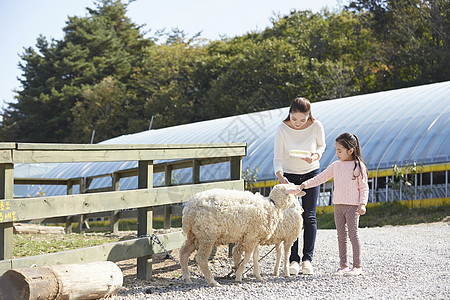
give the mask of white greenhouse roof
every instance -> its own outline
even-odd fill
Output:
[[[369,170],[384,169],[389,168],[396,164],[402,165],[414,162],[425,164],[449,163],[450,146],[450,128],[448,123],[450,118],[450,81],[439,83],[318,102],[312,104],[312,113],[315,118],[321,121],[324,127],[327,147],[320,162],[322,170],[335,160],[334,139],[343,132],[355,133],[359,138],[363,155]],[[101,142],[105,144],[149,144],[192,143],[218,143],[247,142],[247,155],[243,160],[243,169],[258,167],[258,180],[275,180],[272,161],[274,135],[278,125],[288,114],[288,107],[265,111],[152,130],[121,136]],[[66,164],[54,167],[42,176],[46,178],[70,178],[108,173],[120,169],[136,167],[137,162],[108,162],[106,163],[88,163]],[[219,178],[205,178],[201,175],[202,180],[210,180],[221,179],[227,176],[228,168],[216,166],[217,170],[206,174],[214,174]],[[121,180],[121,189],[135,188],[137,180]],[[53,187],[45,191],[51,194],[62,187]],[[107,183],[98,182],[100,186]]]

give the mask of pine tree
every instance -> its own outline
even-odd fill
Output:
[[[153,43],[141,34],[138,27],[126,15],[127,5],[118,0],[101,0],[96,3],[96,9],[88,9],[88,15],[84,17],[69,17],[64,28],[64,38],[59,41],[54,40],[49,43],[42,35],[37,39],[36,50],[31,47],[26,49],[21,57],[23,61],[20,66],[23,73],[22,88],[16,97],[17,102],[9,105],[8,109],[4,112],[1,133],[2,139],[29,142],[73,142],[84,143],[89,142],[92,130],[96,130],[96,135],[106,139],[127,132],[128,118],[137,113],[130,108],[130,103],[134,98],[127,93],[132,75],[141,62],[141,54],[144,48]],[[113,93],[114,98],[105,100],[93,97],[89,92],[98,89],[106,78],[118,87]],[[109,105],[98,110],[107,110],[116,118],[111,118],[103,114],[83,114],[82,112],[93,107],[93,99],[97,100],[96,106]],[[101,129],[95,126],[106,123]],[[115,129],[103,132],[107,127]]]

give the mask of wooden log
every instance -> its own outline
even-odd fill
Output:
[[[50,266],[9,270],[0,277],[0,300],[53,300],[94,299],[111,296],[118,292],[123,283],[123,276],[119,267],[113,262],[106,261],[102,262],[97,262],[81,264],[56,265]]]
[[[16,234],[64,234],[65,232],[64,227],[58,226],[47,226],[34,224],[14,223],[13,226],[13,233]]]

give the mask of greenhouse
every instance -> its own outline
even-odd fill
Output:
[[[369,202],[381,202],[393,200],[418,199],[448,199],[450,141],[450,128],[448,123],[450,118],[450,81],[319,102],[312,104],[312,115],[323,123],[325,131],[327,147],[320,161],[322,170],[335,160],[334,140],[340,133],[349,132],[356,134],[360,140],[363,155],[369,170],[369,181],[370,189]],[[117,137],[103,142],[105,144],[151,144],[222,143],[243,142],[247,143],[247,155],[242,159],[243,176],[251,185],[253,190],[258,190],[265,194],[275,183],[272,160],[274,134],[278,125],[288,114],[288,107],[265,111],[146,131]],[[17,166],[15,177],[67,178],[86,177],[96,177],[91,181],[91,189],[111,185],[111,176],[102,177],[98,175],[136,167],[136,162],[99,162],[33,166]],[[220,165],[202,167],[200,176],[202,181],[214,181],[229,177],[228,169]],[[60,186],[30,186],[26,187],[17,187],[16,194],[37,195],[42,188],[46,195],[66,194],[65,188]],[[332,183],[328,182],[321,187],[320,205],[330,205],[332,196]],[[186,170],[178,170],[172,174],[174,184],[191,183],[192,175]],[[120,189],[134,189],[137,185],[136,176],[122,180],[120,185]],[[154,186],[164,185],[164,174],[154,174]]]

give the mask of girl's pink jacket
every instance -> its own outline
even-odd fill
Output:
[[[368,201],[369,188],[366,168],[363,164],[361,172],[358,167],[354,171],[353,169],[355,165],[355,161],[335,161],[322,172],[316,176],[304,182],[305,189],[317,186],[333,178],[334,178],[333,204],[337,204],[358,205],[362,204],[366,205]]]

